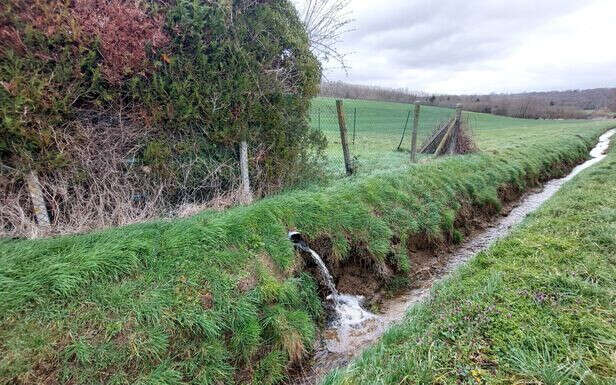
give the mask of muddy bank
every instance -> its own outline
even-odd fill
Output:
[[[337,284],[341,293],[365,295],[369,300],[366,306],[375,311],[375,316],[349,330],[340,330],[334,326],[325,328],[317,345],[312,359],[296,369],[291,384],[316,384],[331,370],[345,365],[363,349],[376,341],[393,324],[401,320],[409,308],[425,299],[429,294],[432,286],[475,255],[506,235],[530,213],[538,208],[567,182],[580,172],[602,160],[609,145],[610,138],[616,131],[611,130],[600,137],[599,143],[590,153],[591,159],[575,167],[571,164],[557,164],[548,172],[535,180],[528,180],[529,190],[523,191],[513,185],[502,185],[498,192],[500,204],[479,206],[463,201],[455,219],[454,231],[445,233],[442,238],[436,239],[420,234],[408,238],[405,244],[410,260],[411,271],[406,274],[411,288],[394,294],[387,290],[387,282],[395,272],[388,267],[390,275],[382,274],[383,267],[368,263],[357,251],[360,247],[352,249],[356,254],[343,265],[331,266]],[[464,241],[460,243],[455,231],[465,234]],[[400,239],[392,239],[392,243],[400,243]],[[328,243],[321,240],[317,247]],[[327,248],[321,248],[326,256]]]

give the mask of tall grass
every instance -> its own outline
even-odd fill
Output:
[[[302,271],[303,262],[286,238],[287,230],[294,227],[312,239],[328,238],[333,246],[327,263],[345,263],[352,249],[360,248],[375,271],[387,263],[401,272],[408,271],[408,255],[402,246],[408,237],[419,233],[436,240],[454,236],[454,216],[464,201],[480,210],[499,205],[498,188],[507,185],[522,189],[540,179],[561,174],[567,166],[583,159],[602,128],[566,132],[549,140],[525,139],[525,145],[485,154],[451,157],[397,171],[379,173],[338,183],[326,188],[292,192],[220,213],[207,212],[188,219],[137,225],[85,235],[32,241],[0,241],[0,384],[56,382],[78,384],[161,384],[278,383],[284,376],[287,367],[309,353],[323,313],[315,279]]]

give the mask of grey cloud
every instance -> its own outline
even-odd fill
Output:
[[[419,0],[411,2],[397,1],[381,3],[368,11],[361,9],[362,14],[355,14],[357,29],[348,36],[345,45],[348,51],[363,50],[388,51],[392,59],[408,68],[423,68],[448,67],[461,69],[480,61],[492,58],[502,58],[527,38],[531,38],[532,29],[544,23],[551,18],[569,13],[584,6],[584,2],[556,0],[530,1],[490,1],[478,0],[456,1],[452,0],[438,1]]]
[[[607,51],[611,45],[610,36],[616,35],[616,25],[608,18],[616,9],[616,4],[606,0],[389,0],[382,1],[352,0],[355,31],[347,34],[341,48],[348,53],[349,74],[334,70],[328,73],[328,80],[341,80],[357,83],[401,87],[430,92],[500,92],[614,86],[616,81],[616,54]],[[592,44],[586,44],[587,40],[571,39],[579,35],[592,40]],[[569,40],[583,46],[568,47]],[[566,63],[558,66],[559,61]]]

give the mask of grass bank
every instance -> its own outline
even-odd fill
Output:
[[[547,384],[615,384],[616,378],[616,234],[616,150],[612,152],[604,161],[581,174],[569,183],[509,237],[479,255],[447,281],[437,286],[430,301],[412,309],[402,324],[389,331],[378,344],[371,348],[345,370],[331,374],[324,384]]]
[[[0,241],[0,384],[66,383],[77,384],[202,384],[239,383],[270,384],[281,382],[288,366],[301,360],[309,351],[323,314],[316,281],[304,271],[304,261],[295,253],[286,238],[287,229],[296,228],[313,240],[328,240],[327,263],[332,266],[360,259],[375,272],[391,271],[407,284],[413,256],[409,245],[417,236],[434,243],[460,240],[462,223],[457,220],[463,207],[473,207],[477,212],[498,213],[503,187],[521,190],[546,178],[560,175],[571,165],[584,159],[602,129],[597,128],[572,132],[493,153],[443,159],[403,170],[354,179],[324,189],[293,192],[220,213],[206,213],[184,220],[136,225],[92,234],[34,241]]]

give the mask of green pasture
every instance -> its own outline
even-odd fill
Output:
[[[400,103],[344,99],[344,105],[351,152],[356,161],[358,172],[364,175],[372,172],[407,167],[409,163],[409,151],[411,147],[411,132],[413,125],[412,105]],[[615,123],[609,120],[527,120],[479,113],[465,112],[464,115],[468,120],[480,149],[484,151],[499,151],[520,146],[545,142],[557,136],[564,136],[580,134],[591,130],[612,127]],[[328,139],[328,146],[326,152],[328,173],[337,176],[344,173],[344,166],[335,100],[331,98],[317,98],[313,100],[310,112],[310,120],[312,127],[321,129]],[[429,106],[422,106],[418,126],[418,147],[439,124],[451,118],[454,113],[453,109]],[[404,133],[400,152],[396,151]],[[426,155],[419,158],[426,159]]]

